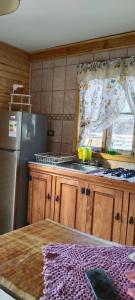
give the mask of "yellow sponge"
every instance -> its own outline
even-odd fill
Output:
[[[83,158],[83,147],[79,147],[78,150],[78,156],[81,161]]]
[[[79,159],[85,161],[89,161],[90,160],[92,155],[92,151],[90,147],[79,147],[78,150],[78,155]]]
[[[87,147],[87,159],[88,161],[91,160],[92,155],[92,151],[91,147]]]

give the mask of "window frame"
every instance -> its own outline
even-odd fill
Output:
[[[123,113],[123,112],[119,115],[128,115],[133,116],[134,120],[133,136],[132,143],[132,149],[130,150],[126,150],[120,149],[116,150],[116,151],[120,152],[121,155],[126,155],[130,156],[134,154],[134,150],[135,138],[135,116],[131,113],[126,112],[128,113]],[[111,135],[112,133],[113,124],[111,127]],[[114,151],[115,151],[115,149],[113,149]],[[110,140],[111,142],[111,137]],[[111,136],[112,138],[112,135]]]
[[[104,130],[103,129],[102,144],[100,149],[100,147],[98,148],[97,146],[97,151],[94,152],[103,153],[107,153],[109,151],[111,142],[112,134],[112,127],[113,125],[108,128]],[[134,118],[134,129],[133,134],[132,149],[131,151],[125,150],[119,149],[121,150],[115,150],[114,148],[114,151],[117,151],[121,154],[118,154],[122,156],[124,155],[128,156],[132,156],[134,155],[135,157],[135,115]],[[122,113],[119,115],[132,115],[132,113]]]

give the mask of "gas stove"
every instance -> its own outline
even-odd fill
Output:
[[[120,168],[116,168],[114,169],[108,169],[103,172],[103,174],[109,174],[109,175],[118,177],[128,179],[134,177],[135,177],[135,170],[132,170]]]
[[[135,182],[135,169],[131,169],[130,171],[130,169],[116,168],[112,169],[108,168],[109,169],[103,169],[97,172],[95,175],[111,178],[119,180],[125,180],[131,182]]]

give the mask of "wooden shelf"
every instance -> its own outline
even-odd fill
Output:
[[[12,105],[10,104],[17,105],[21,105],[24,106],[22,105],[27,106],[32,106],[32,104],[19,102],[11,102],[13,103],[10,102],[7,104]]]
[[[9,104],[9,111],[13,110],[12,109],[12,106],[18,105],[22,112],[23,108],[23,107],[27,107],[29,108],[29,112],[31,112],[31,110],[32,104],[30,103],[31,95],[27,94],[18,94],[12,93],[10,94],[11,98],[11,102],[7,103]],[[18,97],[20,101],[18,101],[18,102],[13,99],[17,97]],[[27,99],[27,102],[24,102],[24,98]]]
[[[22,97],[25,98],[23,97],[31,98],[31,95],[27,94],[17,94],[13,93],[9,95],[12,96],[17,96]]]

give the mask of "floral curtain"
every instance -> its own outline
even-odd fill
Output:
[[[124,86],[128,102],[130,108],[133,115],[135,115],[135,76],[127,76],[125,82],[125,86]]]
[[[113,60],[101,62],[93,62],[89,64],[80,64],[78,68],[78,78],[80,86],[80,122],[79,126],[80,130],[79,139],[79,144],[83,145],[84,141],[88,136],[88,132],[92,131],[105,129],[112,125],[122,111],[124,107],[125,103],[125,98],[127,98],[130,107],[133,114],[135,115],[135,57],[131,57],[126,59],[120,59],[120,58]]]

